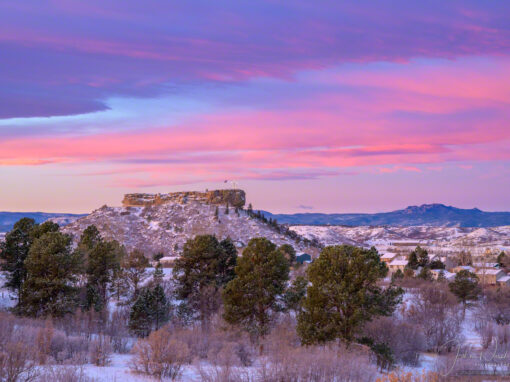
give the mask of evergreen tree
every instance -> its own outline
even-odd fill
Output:
[[[424,249],[419,246],[418,245],[414,251],[416,254],[418,262],[418,266],[425,267],[426,267],[429,265],[429,261],[428,252]]]
[[[6,281],[4,286],[17,294],[18,304],[21,302],[21,292],[22,286],[26,278],[27,274],[25,262],[32,244],[31,232],[35,226],[35,220],[27,218],[23,218],[14,224],[12,230],[7,233],[4,241],[0,243],[0,268],[6,275]]]
[[[265,238],[255,238],[250,240],[235,268],[236,277],[226,285],[223,294],[225,308],[224,319],[231,324],[239,325],[251,334],[253,339],[257,339],[267,334],[269,331],[275,315],[281,308],[278,303],[285,290],[285,286],[289,276],[289,267],[288,262],[283,255],[272,242]]]
[[[280,246],[280,251],[282,252],[289,262],[290,266],[291,265],[295,262],[296,258],[296,252],[294,248],[289,244],[284,244]]]
[[[432,274],[428,266],[424,266],[426,267],[422,267],[422,268],[417,276],[417,277],[427,281],[431,281],[432,279]]]
[[[465,309],[469,302],[477,300],[480,294],[481,290],[478,281],[477,275],[467,270],[462,270],[456,274],[454,281],[449,284],[450,291],[454,294],[463,305]]]
[[[46,233],[51,232],[58,232],[60,227],[59,226],[59,225],[51,221],[47,221],[43,223],[38,225],[34,225],[30,233],[31,240],[33,241],[38,238],[39,238]]]
[[[61,316],[73,312],[77,305],[77,295],[78,289],[76,285],[77,277],[81,271],[81,258],[79,254],[71,251],[71,237],[58,232],[47,232],[33,242],[26,260],[27,278],[23,285],[21,302],[16,309],[21,314],[35,317],[44,316]]]
[[[361,326],[375,316],[388,316],[392,314],[395,308],[401,301],[402,289],[391,286],[384,290],[377,285],[378,281],[386,276],[388,270],[385,263],[381,261],[375,248],[368,250],[361,248],[344,245],[324,248],[318,258],[308,267],[307,274],[310,285],[303,303],[303,310],[298,316],[298,323],[297,330],[303,344],[325,343],[340,338],[348,343],[353,341]]]
[[[445,269],[445,265],[444,264],[441,260],[438,259],[431,262],[430,263],[430,269]]]
[[[114,279],[120,267],[120,263],[124,253],[124,249],[115,241],[104,241],[101,238],[89,252],[86,274],[87,272],[87,280],[88,288],[96,288],[101,298],[102,306],[106,305],[108,298],[108,288]]]
[[[160,329],[169,319],[170,315],[170,306],[163,289],[160,285],[156,285],[153,289],[149,288],[145,288],[141,290],[131,309],[128,325],[129,329],[136,335],[140,337],[147,337],[153,329],[156,330]]]
[[[133,295],[133,299],[136,299],[139,289],[140,284],[145,280],[148,276],[145,269],[149,266],[149,262],[144,253],[138,250],[132,250],[128,255],[124,257],[121,264],[124,272],[124,276],[130,287],[132,291]]]
[[[184,245],[182,254],[175,262],[173,270],[176,287],[176,296],[186,302],[186,308],[191,312],[197,314],[205,329],[209,316],[219,308],[220,302],[218,292],[223,285],[232,278],[231,274],[235,265],[237,251],[230,239],[223,240],[220,244],[214,235],[199,235],[192,239],[188,240]]]
[[[250,215],[250,217],[253,213],[253,208],[251,203],[249,203],[247,210],[248,215]]]
[[[216,206],[215,211],[215,212],[214,216],[216,220],[219,220],[219,210],[218,206]]]
[[[132,307],[130,313],[128,325],[130,331],[134,333],[137,337],[147,337],[150,333],[152,329],[152,325],[153,319],[151,310],[153,305],[152,301],[153,297],[151,291],[147,289],[143,289],[139,294]]]
[[[444,270],[440,270],[439,275],[438,273],[437,281],[440,282],[445,282],[447,281],[444,273]]]
[[[497,262],[500,267],[506,267],[507,265],[508,260],[505,252],[503,251],[501,251],[497,258]]]
[[[391,278],[392,282],[396,282],[398,280],[402,280],[404,277],[404,272],[403,274],[402,270],[398,269],[397,271],[392,274]]]
[[[225,215],[228,215],[229,213],[229,205],[227,202],[225,210]]]
[[[161,252],[159,252],[153,255],[153,260],[157,262],[161,262],[160,261],[164,256],[165,255]],[[178,249],[177,242],[174,247],[174,250],[176,250]]]
[[[153,273],[153,281],[155,285],[161,285],[163,281],[164,277],[164,274],[161,263],[158,261],[156,265],[155,269]]]
[[[152,320],[154,325],[154,329],[158,330],[169,320],[170,314],[170,304],[167,299],[163,288],[160,284],[156,284],[152,292]]]
[[[413,270],[416,270],[418,267],[419,266],[418,259],[417,255],[415,251],[413,251],[409,254],[408,258],[408,262],[407,267]]]
[[[103,240],[100,233],[95,225],[89,225],[83,232],[81,236],[77,247],[77,251],[79,251],[86,260],[93,249]]]
[[[237,249],[232,241],[229,237],[219,242],[222,249],[219,259],[217,267],[217,279],[216,281],[219,286],[224,286],[235,277],[235,267],[237,263]]]
[[[298,276],[287,289],[284,294],[283,299],[285,307],[285,310],[290,311],[297,313],[301,312],[302,302],[306,294],[308,282],[303,276]]]

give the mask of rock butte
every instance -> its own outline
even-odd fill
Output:
[[[152,194],[140,193],[126,194],[121,204],[125,207],[135,207],[161,205],[167,203],[179,203],[184,204],[190,201],[197,201],[215,205],[227,205],[240,208],[245,205],[246,197],[244,190],[230,189],[224,190],[215,190],[203,192],[195,192],[191,191],[187,192],[178,192],[163,194]]]

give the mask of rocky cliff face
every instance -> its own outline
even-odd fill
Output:
[[[124,207],[140,207],[160,205],[168,203],[174,203],[185,204],[192,201],[215,205],[222,205],[241,208],[245,205],[246,196],[244,190],[234,190],[217,190],[202,192],[179,192],[163,194],[146,194],[142,193],[126,194],[122,202]]]
[[[222,190],[202,193],[188,192],[152,195],[146,194],[130,194],[125,196],[122,207],[103,206],[90,214],[62,228],[62,231],[73,235],[76,241],[87,226],[94,224],[106,239],[116,239],[129,250],[140,249],[150,256],[161,251],[167,256],[178,256],[187,240],[201,234],[214,234],[220,239],[230,237],[239,249],[244,247],[252,237],[265,237],[279,245],[287,243],[292,245],[297,249],[314,254],[314,248],[309,248],[305,243],[280,232],[272,226],[252,216],[245,210],[241,209],[245,202],[245,193],[241,190]]]

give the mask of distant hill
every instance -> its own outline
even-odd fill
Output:
[[[0,212],[0,232],[6,232],[12,229],[13,225],[22,218],[26,217],[34,219],[37,223],[41,223],[45,221],[50,219],[54,220],[61,225],[67,224],[85,215],[76,214],[60,213],[29,212]]]
[[[440,204],[424,204],[420,206],[411,206],[404,209],[390,212],[369,214],[360,213],[344,214],[307,213],[287,214],[273,214],[263,211],[262,212],[266,217],[276,219],[278,223],[294,225],[335,225],[358,226],[380,226],[384,225],[399,226],[429,226],[458,227],[490,227],[510,225],[510,212],[485,212],[476,208],[472,209],[462,209]]]

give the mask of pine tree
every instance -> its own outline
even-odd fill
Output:
[[[237,251],[230,239],[223,240],[220,244],[214,235],[199,235],[184,244],[182,254],[176,261],[173,268],[174,278],[176,282],[176,294],[178,298],[184,300],[189,311],[197,314],[205,329],[209,316],[219,308],[220,301],[218,293],[221,287],[232,278],[233,271],[237,255]]]
[[[145,288],[141,290],[136,300],[131,309],[128,325],[129,329],[136,335],[140,337],[145,337],[149,335],[152,330],[158,330],[169,320],[170,314],[170,304],[167,299],[162,286],[156,285],[153,289],[149,288]]]
[[[416,253],[418,261],[418,266],[425,267],[426,267],[429,265],[429,261],[428,252],[424,249],[419,246],[417,246],[414,252]]]
[[[156,285],[161,285],[163,282],[164,278],[164,274],[162,266],[160,262],[158,261],[156,265],[155,269],[152,276],[153,278],[153,283]]]
[[[119,269],[121,260],[124,255],[124,249],[115,241],[104,241],[101,238],[89,252],[86,272],[87,276],[87,283],[88,287],[98,288],[97,289],[102,300],[103,307],[108,303],[108,289]]]
[[[151,310],[152,300],[152,295],[148,289],[145,289],[140,292],[131,309],[129,319],[128,326],[131,332],[132,332],[139,337],[146,337],[150,334],[152,327],[152,314]]]
[[[475,274],[466,270],[462,270],[456,274],[454,281],[449,284],[450,291],[454,294],[463,305],[464,307],[464,311],[469,302],[477,300],[480,294],[481,290],[479,285],[478,278]]]
[[[501,251],[497,258],[497,262],[500,267],[506,267],[507,265],[507,257],[505,252],[503,251]]]
[[[155,330],[159,330],[169,319],[170,315],[170,305],[167,299],[163,288],[160,284],[156,284],[156,285],[152,291],[152,319],[154,326]]]
[[[27,218],[23,218],[14,224],[13,229],[6,234],[4,241],[0,243],[0,268],[6,275],[6,281],[4,286],[17,294],[18,304],[21,302],[21,289],[27,275],[25,260],[27,258],[32,242],[31,232],[35,226],[35,220]]]
[[[306,293],[308,282],[303,276],[298,276],[287,289],[284,294],[283,299],[285,306],[285,310],[292,311],[297,314],[301,311],[302,303]]]
[[[288,262],[283,255],[272,242],[265,238],[255,238],[250,240],[235,268],[236,277],[227,284],[223,292],[224,308],[225,306],[224,319],[229,323],[238,325],[251,334],[253,339],[257,339],[268,333],[276,313],[280,310],[279,299],[284,294],[286,282],[289,277],[289,267]]]
[[[422,267],[422,268],[417,276],[417,277],[427,281],[431,281],[432,279],[432,274],[428,266],[424,266],[426,267]]]
[[[132,250],[128,255],[124,257],[121,264],[124,271],[124,276],[130,287],[132,291],[133,295],[133,300],[136,299],[139,289],[140,284],[145,280],[148,276],[145,269],[149,266],[149,262],[144,253],[138,250]]]
[[[292,266],[293,263],[295,263],[296,257],[296,252],[294,248],[289,244],[284,244],[280,246],[280,250],[284,255]]]
[[[408,262],[407,267],[413,270],[415,270],[417,269],[419,265],[418,263],[418,259],[417,255],[415,251],[413,251],[409,254],[408,258]]]
[[[391,279],[392,283],[398,281],[398,280],[402,280],[404,277],[404,272],[403,274],[402,270],[398,269],[397,271],[392,274]]]
[[[247,210],[248,215],[250,215],[250,217],[253,213],[253,208],[251,203],[249,203]]]
[[[214,216],[217,221],[219,218],[219,210],[218,206],[216,206],[215,211],[215,212]]]
[[[228,215],[229,213],[229,205],[227,202],[225,210],[225,215]]]
[[[21,302],[16,309],[21,314],[35,317],[44,316],[61,316],[73,312],[77,305],[77,294],[78,290],[76,286],[77,278],[81,271],[82,257],[76,252],[71,252],[71,237],[58,232],[47,232],[33,242],[26,260],[27,278],[23,285]]]
[[[307,272],[308,279],[311,284],[307,290],[307,295],[303,302],[303,310],[298,316],[297,330],[303,344],[310,344],[323,343],[337,339],[343,340],[348,343],[352,342],[362,326],[376,316],[387,316],[392,314],[395,308],[401,300],[402,289],[391,286],[385,289],[381,288],[378,284],[379,280],[385,277],[388,271],[387,267],[381,260],[375,248],[369,250],[351,246],[343,245],[324,248],[318,258],[308,267]]]
[[[222,249],[222,251],[219,256],[217,267],[216,276],[216,282],[218,286],[222,287],[232,280],[235,276],[235,267],[237,263],[237,250],[232,240],[228,237],[219,243]]]

